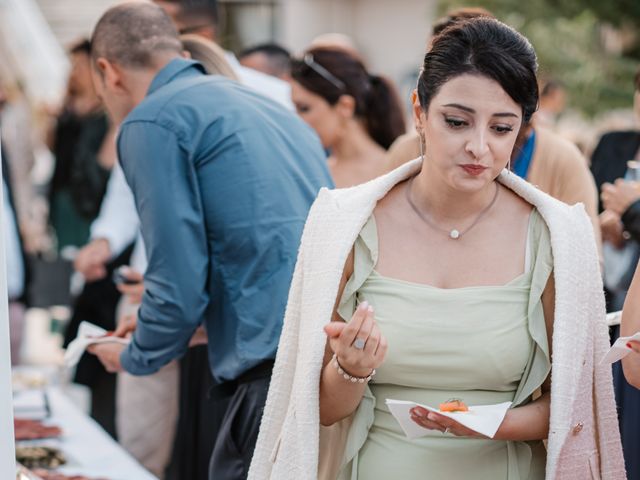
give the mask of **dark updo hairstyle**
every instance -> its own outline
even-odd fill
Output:
[[[326,48],[315,48],[307,51],[305,57],[308,61],[296,60],[292,63],[292,78],[306,89],[322,97],[331,105],[335,105],[342,95],[349,95],[355,99],[355,116],[363,120],[368,133],[374,141],[387,150],[395,139],[406,132],[405,121],[402,107],[395,89],[388,80],[380,76],[370,75],[360,61],[344,51]]]
[[[522,107],[522,117],[525,124],[529,122],[538,105],[537,61],[534,49],[525,37],[512,28],[492,18],[479,17],[473,19],[457,22],[444,30],[433,39],[431,48],[424,57],[424,62],[417,88],[421,107],[426,113],[431,101],[445,83],[455,77],[465,74],[480,75],[496,81],[513,100]]]

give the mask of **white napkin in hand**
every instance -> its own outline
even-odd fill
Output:
[[[494,436],[502,422],[512,402],[507,402],[499,404],[479,406],[469,406],[469,412],[441,412],[437,409],[424,405],[409,401],[386,399],[386,404],[408,438],[413,439],[427,435],[431,431],[414,422],[411,418],[410,410],[417,406],[423,407],[428,410],[453,419],[466,427],[490,438]]]
[[[125,345],[129,344],[131,340],[119,337],[105,336],[108,332],[104,329],[88,322],[84,321],[80,323],[77,336],[67,347],[64,357],[64,363],[69,368],[75,366],[79,361],[87,347],[92,344],[107,343],[119,343]]]
[[[640,341],[640,332],[638,332],[633,335],[626,337],[619,337],[614,343],[610,349],[607,353],[602,359],[600,363],[603,364],[610,363],[614,363],[620,360],[626,356],[633,351],[625,345],[630,341]]]

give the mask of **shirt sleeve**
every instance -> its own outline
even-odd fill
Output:
[[[209,302],[207,283],[210,262],[204,217],[196,171],[187,150],[181,145],[177,136],[170,130],[150,122],[134,122],[123,127],[117,144],[124,173],[133,192],[140,219],[142,235],[148,258],[148,266],[144,278],[145,290],[138,314],[137,327],[131,343],[121,356],[122,365],[129,372],[136,375],[149,375],[185,352],[193,332],[202,321]]]
[[[103,238],[108,241],[113,258],[117,257],[125,248],[135,240],[139,227],[139,221],[133,195],[128,185],[119,162],[116,162],[111,172],[105,196],[102,203],[98,217],[94,220],[91,226],[91,239]]]

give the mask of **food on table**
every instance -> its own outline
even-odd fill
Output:
[[[29,469],[38,468],[43,468],[54,469],[66,463],[66,459],[60,450],[56,448],[47,446],[20,446],[16,448],[16,460]]]
[[[48,426],[37,420],[21,419],[16,418],[14,421],[14,433],[16,441],[31,440],[50,438],[58,437],[61,436],[62,432],[60,428],[56,426]]]
[[[458,399],[450,399],[445,402],[439,405],[439,410],[442,412],[446,412],[450,413],[457,412],[467,412],[470,410],[467,406],[462,400]]]
[[[105,479],[92,479],[88,477],[80,475],[72,475],[70,476],[54,472],[50,472],[46,470],[38,469],[33,472],[42,480],[107,480]]]

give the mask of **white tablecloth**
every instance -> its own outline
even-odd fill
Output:
[[[106,433],[98,424],[78,409],[59,389],[54,387],[47,390],[50,404],[51,414],[46,423],[59,426],[64,431],[61,439],[20,443],[55,446],[63,452],[68,463],[57,471],[69,475],[80,474],[95,478],[104,478],[110,480],[156,480],[158,479],[147,471]],[[16,394],[14,400],[14,411],[17,418],[42,418],[42,395],[41,391],[28,391]]]

